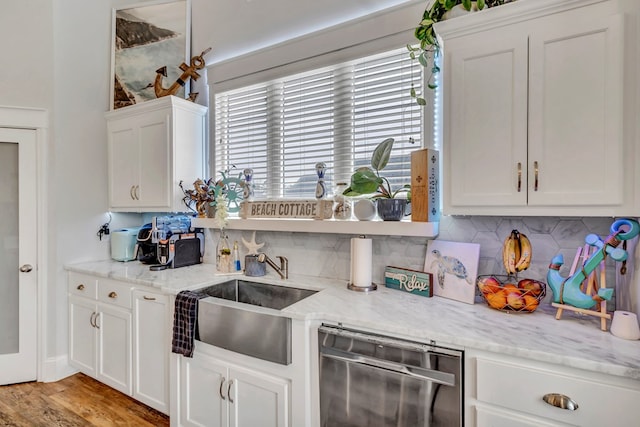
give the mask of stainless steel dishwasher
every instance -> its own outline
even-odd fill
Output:
[[[331,326],[324,325],[319,328],[320,384],[320,414],[322,427],[374,427],[463,426],[463,351],[408,341]]]

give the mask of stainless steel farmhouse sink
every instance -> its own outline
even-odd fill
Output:
[[[282,309],[318,292],[316,291],[235,279],[197,290],[213,298],[203,298],[199,302],[198,319],[199,341],[240,353],[277,363],[287,365],[291,363],[291,319],[277,312]],[[216,304],[215,298],[241,303],[233,306]],[[263,307],[270,310],[252,311],[247,305]]]

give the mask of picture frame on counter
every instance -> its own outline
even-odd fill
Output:
[[[474,305],[476,290],[476,283],[479,261],[480,245],[476,243],[451,242],[438,240],[430,240],[427,244],[427,251],[424,268],[425,271],[433,274],[433,291],[434,295]]]
[[[182,71],[179,67],[183,63],[190,64],[191,0],[172,0],[141,3],[112,9],[111,62],[110,85],[110,110],[140,103],[156,98],[154,83],[158,74],[162,80],[163,87],[168,87],[180,77]],[[189,80],[175,95],[182,98],[189,92]],[[166,78],[156,72],[166,66]]]

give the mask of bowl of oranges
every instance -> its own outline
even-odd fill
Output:
[[[476,284],[481,295],[490,307],[499,310],[509,312],[522,312],[529,313],[535,311],[546,294],[546,283],[531,279],[517,279],[512,276],[488,275],[482,275],[477,278]]]

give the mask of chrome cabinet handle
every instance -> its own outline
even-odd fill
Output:
[[[572,411],[576,411],[579,407],[577,403],[572,399],[565,395],[557,393],[548,393],[543,396],[543,401],[548,404],[555,407]]]
[[[109,298],[116,299],[118,296],[116,292],[113,291],[108,294],[108,296]]]
[[[28,264],[23,264],[19,269],[20,272],[26,273],[32,271],[33,268],[32,265]]]
[[[157,299],[154,297],[150,297],[145,295],[144,297],[143,295],[144,300],[154,301]]]
[[[134,194],[133,193],[135,185],[134,187],[133,184],[130,188],[130,196],[132,200],[135,200]]]
[[[99,311],[98,313],[96,313],[94,320],[94,326],[98,329],[100,329],[100,327],[97,322],[98,320],[98,318],[100,315]]]
[[[219,394],[222,400],[226,400],[226,399],[223,393],[223,386],[225,382],[225,377],[222,377],[222,380],[219,387]]]
[[[80,284],[77,286],[77,290],[83,291],[85,289],[85,285],[84,284]]]
[[[135,185],[135,189],[134,192],[135,198],[136,200],[140,200],[139,195],[139,185]]]
[[[231,387],[233,383],[233,380],[229,380],[228,385],[227,392],[227,396],[229,400],[230,403],[234,403],[233,399],[231,398],[230,391]]]
[[[517,174],[518,178],[517,185],[517,192],[521,192],[521,186],[522,170],[522,166],[521,162],[518,162],[517,165]]]
[[[538,161],[534,161],[534,191],[538,191],[539,175],[539,170]]]
[[[90,319],[90,323],[92,327],[96,327],[95,321],[95,317],[97,313],[96,312],[92,312]]]

